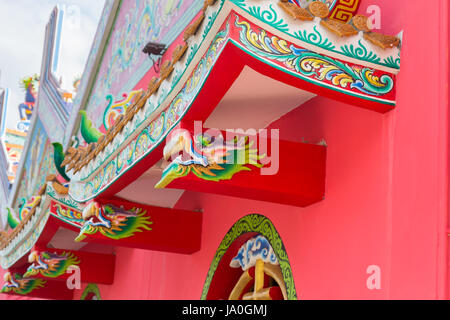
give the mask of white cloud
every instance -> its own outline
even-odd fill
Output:
[[[66,17],[62,35],[60,63],[59,73],[63,80],[63,87],[70,89],[74,78],[82,74],[104,4],[105,0],[17,0],[0,0],[0,67],[1,73],[0,86],[10,88],[10,94],[8,109],[8,127],[14,127],[18,119],[17,106],[24,100],[24,94],[19,85],[20,78],[40,73],[44,41],[45,28],[53,8],[57,5],[66,9]]]

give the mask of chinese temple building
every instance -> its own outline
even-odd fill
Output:
[[[83,74],[72,93],[62,90],[55,74],[63,12],[55,7],[47,25],[38,92],[31,114],[24,103],[21,120],[29,121],[14,179],[1,202],[0,263],[4,280],[1,297],[5,299],[199,299],[223,300],[374,299],[448,299],[449,175],[448,87],[449,1],[441,0],[427,7],[421,1],[361,0],[107,0]],[[12,130],[5,143],[13,150]]]

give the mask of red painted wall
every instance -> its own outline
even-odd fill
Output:
[[[360,109],[322,98],[315,98],[273,124],[272,128],[280,128],[281,139],[316,142],[325,139],[328,145],[327,164],[326,197],[324,201],[304,209],[300,208],[212,195],[186,193],[176,207],[187,209],[204,209],[204,219],[201,251],[190,256],[117,248],[117,260],[114,286],[99,286],[102,299],[199,299],[208,270],[216,250],[226,232],[239,218],[250,213],[260,213],[271,219],[283,239],[290,260],[299,299],[442,299],[447,297],[447,275],[448,155],[448,11],[448,0],[436,0],[429,6],[418,0],[373,0],[363,2],[362,13],[369,4],[381,5],[383,30],[393,33],[404,30],[401,71],[398,78],[398,105],[395,110],[384,115]],[[369,265],[378,265],[381,269],[381,290],[369,290],[365,284],[369,275],[365,272]],[[81,296],[81,291],[76,291],[76,298]]]
[[[401,71],[398,80],[398,105],[395,111],[382,115],[322,98],[316,98],[287,115],[271,127],[280,128],[281,139],[297,141],[306,140],[316,142],[324,138],[328,144],[327,167],[326,200],[305,209],[211,195],[186,193],[177,206],[185,209],[202,208],[204,212],[202,250],[190,256],[156,253],[118,248],[116,277],[114,286],[99,286],[104,299],[198,299],[211,262],[217,247],[228,230],[239,218],[250,213],[260,213],[270,218],[281,235],[290,259],[299,299],[433,299],[446,297],[447,203],[448,199],[447,186],[448,105],[447,94],[448,70],[447,66],[448,30],[447,23],[448,1],[440,0],[429,6],[417,1],[366,1],[360,9],[364,12],[368,4],[380,4],[384,31],[396,33],[402,28],[404,32]],[[365,284],[369,275],[365,272],[369,265],[378,265],[381,269],[381,290],[369,290]]]

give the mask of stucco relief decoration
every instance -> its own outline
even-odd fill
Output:
[[[230,263],[230,266],[234,268],[241,268],[245,271],[254,266],[255,266],[257,260],[261,260],[266,263],[269,263],[275,265],[279,265],[278,260],[274,251],[270,244],[266,238],[262,236],[258,236],[249,240],[238,250],[238,254],[234,257]]]
[[[211,46],[190,77],[187,81],[184,87],[171,103],[168,109],[155,118],[135,139],[120,152],[114,160],[105,165],[95,177],[90,181],[84,184],[77,184],[71,185],[71,192],[77,192],[77,187],[81,187],[81,192],[85,194],[93,194],[99,191],[103,187],[114,179],[116,175],[123,171],[154,148],[164,137],[178,122],[187,111],[192,101],[201,88],[213,65],[223,49],[229,33],[229,24],[219,32],[214,39]],[[140,124],[145,119],[138,119],[136,122]]]
[[[3,293],[8,293],[12,292],[16,294],[23,295],[27,295],[36,289],[43,288],[46,282],[45,280],[39,279],[34,279],[24,278],[18,274],[12,274],[9,272],[5,272],[4,279],[5,283],[2,288],[0,292]]]
[[[20,119],[16,126],[19,131],[27,132],[30,126],[30,122],[34,109],[39,83],[39,76],[35,75],[33,77],[26,78],[21,81],[21,85],[25,91],[25,102],[21,103],[18,108]]]
[[[201,298],[203,300],[208,299],[210,288],[214,284],[213,279],[216,273],[227,269],[219,267],[220,263],[225,263],[232,268],[241,268],[245,274],[249,274],[250,270],[259,264],[264,267],[258,269],[272,269],[271,275],[275,275],[277,281],[282,289],[284,299],[297,300],[297,295],[290,263],[283,243],[275,227],[270,220],[261,215],[256,214],[252,214],[243,217],[234,224],[224,237],[218,248],[214,257],[207,275]],[[253,232],[257,234],[242,244],[229,261],[223,259],[225,255],[235,241],[249,232]],[[232,290],[230,299],[241,297],[242,295],[235,296],[236,290]],[[242,289],[247,286],[241,286]],[[221,278],[215,278],[220,280]]]
[[[199,46],[193,46],[187,49],[186,58],[181,65],[177,63],[171,80],[166,79],[148,100],[144,108],[135,114],[131,120],[125,123],[121,132],[115,136],[113,146],[108,148],[104,147],[86,163],[80,163],[73,173],[78,175],[70,187],[70,195],[78,201],[85,202],[91,200],[109,186],[118,177],[153,150],[184,115],[206,79],[225,45],[230,43],[238,47],[252,57],[296,77],[321,87],[373,102],[391,106],[395,105],[395,71],[399,66],[399,61],[393,58],[399,51],[398,45],[384,51],[376,49],[377,55],[370,51],[367,56],[361,56],[359,49],[353,46],[348,47],[349,43],[371,46],[351,24],[344,24],[355,32],[356,36],[347,38],[329,37],[332,32],[321,25],[321,19],[303,23],[305,29],[300,33],[297,23],[287,19],[286,13],[274,9],[273,3],[250,0],[243,1],[232,0],[218,3],[216,8],[207,12],[207,17],[197,36],[203,42],[222,9],[232,10],[224,4],[238,7],[253,17],[249,20],[235,12],[224,11],[223,15],[228,14],[228,20],[217,33],[205,55],[198,63],[191,75],[181,75],[196,53]],[[185,85],[165,110],[160,108],[151,121],[145,121],[164,101],[181,77]],[[254,23],[253,19],[258,19],[289,35],[297,34],[296,38],[307,44],[306,48],[297,41],[288,41],[278,34],[273,34]],[[357,64],[329,55],[320,54],[310,48],[311,45],[370,63],[369,67],[365,63]],[[114,111],[107,111],[104,118],[115,119],[127,107],[125,103]],[[321,37],[314,38],[315,33],[308,33],[316,31]],[[375,64],[383,65],[383,68],[375,68]],[[271,17],[268,10],[274,10]],[[392,67],[392,72],[385,70]],[[136,134],[135,128],[141,130]]]
[[[96,283],[95,285],[92,283],[88,285],[83,292],[81,297],[80,300],[101,300],[101,298],[100,291]]]
[[[90,202],[83,211],[82,216],[84,221],[79,234],[75,240],[76,242],[81,241],[89,235],[93,235],[99,232],[99,233],[108,238],[117,240],[125,238],[131,237],[137,232],[150,231],[153,223],[147,215],[147,211],[140,208],[132,208],[131,210],[127,210],[110,205],[101,205],[95,202]]]
[[[164,150],[164,158],[168,160],[174,155],[178,155],[180,151],[188,155],[190,159],[184,160],[181,155],[174,159],[163,172],[161,180],[156,184],[155,188],[163,188],[175,179],[184,177],[191,173],[201,179],[218,182],[219,181],[232,179],[235,174],[244,171],[251,171],[252,168],[264,166],[257,162],[265,156],[258,155],[258,150],[253,141],[247,137],[234,138],[236,140],[224,141],[224,136],[212,137],[203,134],[199,134],[193,137],[187,130],[179,130],[168,142]]]
[[[42,252],[32,251],[28,258],[28,262],[31,263],[24,275],[25,278],[35,276],[40,274],[40,275],[51,278],[56,278],[66,273],[66,270],[71,266],[78,265],[80,261],[73,253],[67,252],[63,252],[62,254],[58,254],[49,252]]]

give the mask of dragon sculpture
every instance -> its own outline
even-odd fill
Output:
[[[63,151],[63,146],[59,143],[54,142],[56,143],[52,143],[54,151],[54,163],[56,168],[58,172],[61,176],[63,178],[68,182],[70,182],[70,179],[65,172],[64,166],[63,168],[62,165],[65,155]]]
[[[20,223],[20,221],[13,213],[12,209],[8,207],[6,208],[8,213],[7,216],[7,220],[8,224],[11,229],[15,229]]]
[[[213,137],[203,134],[197,134],[193,139],[188,130],[180,130],[169,140],[164,149],[164,155],[165,161],[177,156],[167,167],[163,172],[161,180],[155,186],[155,188],[164,188],[175,179],[187,176],[191,172],[200,179],[211,181],[216,181],[229,180],[237,173],[243,171],[251,171],[250,166],[261,168],[263,165],[257,162],[265,157],[265,155],[258,155],[258,150],[253,147],[255,141],[249,141],[248,136],[238,137],[231,141],[225,141],[221,135],[217,137]],[[182,151],[184,155],[177,155]]]
[[[60,255],[55,253],[45,252],[38,253],[37,251],[32,251],[28,258],[28,262],[31,263],[24,275],[25,278],[35,276],[39,274],[43,276],[52,278],[56,278],[66,273],[66,271],[69,267],[74,265],[78,265],[80,262],[76,256],[69,252],[64,252]]]
[[[39,76],[35,75],[34,76],[27,78],[21,80],[21,85],[25,90],[26,94],[25,95],[25,102],[20,104],[18,107],[18,109],[20,116],[20,120],[17,125],[17,129],[24,132],[28,131],[36,99],[36,87],[39,80]]]
[[[12,292],[21,295],[26,295],[30,293],[36,289],[43,288],[46,282],[45,280],[39,279],[31,279],[22,277],[18,274],[13,275],[9,272],[5,272],[4,279],[5,283],[2,288],[1,293],[8,293]]]
[[[87,144],[97,142],[99,138],[103,135],[98,129],[93,126],[92,122],[88,117],[86,111],[82,110],[81,112],[80,110],[81,118],[80,130],[83,138]]]
[[[101,205],[95,202],[92,202],[85,207],[82,216],[84,222],[79,234],[76,238],[75,241],[79,242],[86,238],[86,235],[92,235],[99,232],[106,237],[116,240],[131,237],[137,232],[141,232],[145,230],[152,230],[149,226],[154,223],[146,216],[146,211],[138,208],[134,208],[128,211],[111,205]]]

